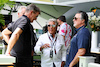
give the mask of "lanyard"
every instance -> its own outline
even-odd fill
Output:
[[[48,33],[48,37],[51,42],[51,48],[52,50],[54,45],[54,47],[55,53],[56,55],[56,51],[55,47],[56,43],[55,46],[54,43],[55,43],[57,39],[57,35],[55,39],[55,40],[52,41]]]
[[[78,30],[74,35],[76,35],[80,30],[84,28],[84,26]]]
[[[73,36],[71,40],[72,40],[74,36],[76,36],[78,32],[84,28],[84,25],[83,27],[79,29],[75,35]]]
[[[76,34],[82,29],[84,28],[84,26],[78,30]]]
[[[52,40],[48,34],[48,37],[52,44],[51,45],[53,48],[55,41],[56,43],[57,37],[57,35],[55,39],[56,40]]]

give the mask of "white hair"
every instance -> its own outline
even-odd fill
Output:
[[[52,19],[54,18],[50,19],[47,21],[47,26],[49,23],[50,22],[55,22],[55,25],[57,25],[57,23],[56,19]]]
[[[18,9],[18,13],[20,13],[24,7],[26,9],[28,7],[24,6],[20,6]]]

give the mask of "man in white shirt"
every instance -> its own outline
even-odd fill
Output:
[[[41,54],[41,67],[64,67],[66,58],[66,51],[65,44],[63,36],[60,35],[56,33],[57,29],[57,23],[55,19],[49,19],[47,26],[48,26],[47,29],[48,27],[48,32],[40,36],[36,44],[35,49],[34,49],[37,54]]]

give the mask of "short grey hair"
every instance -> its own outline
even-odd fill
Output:
[[[50,22],[55,22],[55,25],[58,25],[57,20],[52,18],[53,19],[49,19],[47,22],[47,26],[49,23]]]
[[[18,13],[20,13],[24,7],[26,10],[26,6],[21,6],[18,8]]]
[[[35,5],[33,4],[31,4],[27,6],[26,11],[27,12],[31,11],[31,9],[34,13],[39,12],[40,14],[40,9]]]

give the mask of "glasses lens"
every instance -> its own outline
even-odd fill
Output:
[[[77,18],[75,16],[73,19],[77,20]]]
[[[53,26],[51,27],[56,27],[56,25],[48,25],[48,27]]]
[[[57,25],[52,25],[52,27],[55,27]]]
[[[51,25],[48,25],[49,28]]]

